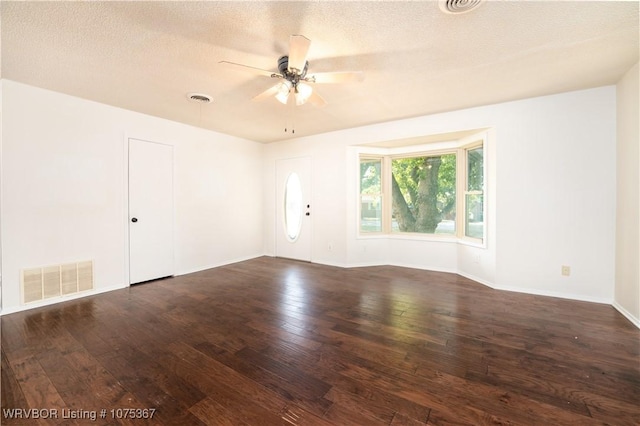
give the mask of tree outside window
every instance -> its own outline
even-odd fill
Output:
[[[392,173],[391,177],[392,191],[392,230],[402,232],[455,234],[456,198],[456,154],[445,154],[443,155],[392,159]]]
[[[382,214],[382,159],[365,159],[360,160],[360,232],[381,232],[383,229]]]
[[[432,235],[453,236],[483,243],[485,228],[484,195],[485,186],[484,163],[484,141],[481,141],[441,151],[430,151],[401,155],[360,155],[360,233]]]

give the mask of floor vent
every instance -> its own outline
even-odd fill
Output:
[[[93,289],[93,261],[84,261],[82,262],[28,269],[23,270],[21,275],[22,297],[23,304],[27,304],[45,299],[64,296]]]

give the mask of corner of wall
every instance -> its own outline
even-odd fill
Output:
[[[616,185],[616,230],[614,307],[640,329],[640,164],[640,122],[639,91],[640,69],[637,62],[622,78],[616,85],[617,133]]]
[[[615,301],[611,304],[616,310],[624,316],[634,325],[638,328],[640,328],[640,319],[631,314],[630,312],[625,309],[626,308]]]

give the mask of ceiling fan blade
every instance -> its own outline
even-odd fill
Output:
[[[311,94],[308,100],[308,102],[315,106],[316,107],[322,107],[328,104],[324,98],[323,98],[314,90]]]
[[[292,35],[290,38],[289,52],[288,63],[288,70],[293,72],[293,69],[297,70],[299,74],[304,70],[306,62],[307,55],[310,45],[311,41],[305,37],[301,35]]]
[[[360,82],[364,80],[364,72],[325,72],[314,74],[304,80],[312,82],[319,83],[337,83],[356,82]]]
[[[272,71],[262,69],[241,64],[225,61],[221,61],[218,63],[228,66],[232,67],[239,70],[252,72],[255,74],[263,75],[268,77],[272,77],[276,76],[276,78],[279,74]]]
[[[256,101],[257,102],[262,101],[266,99],[275,95],[278,91],[281,84],[282,83],[279,83],[262,92],[253,98],[252,97],[252,101]]]

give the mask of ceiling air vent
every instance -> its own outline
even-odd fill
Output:
[[[485,0],[439,0],[439,5],[442,12],[449,14],[460,14],[468,12],[478,7]]]
[[[208,95],[200,93],[190,93],[186,95],[188,96],[187,97],[190,101],[198,103],[210,103],[212,98]]]

